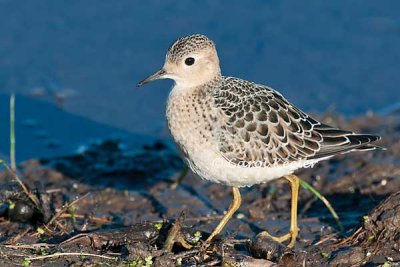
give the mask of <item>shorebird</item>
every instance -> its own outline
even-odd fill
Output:
[[[138,87],[155,80],[168,78],[174,80],[174,85],[168,97],[166,114],[169,128],[173,138],[182,152],[188,165],[194,173],[207,180],[227,185],[233,187],[233,200],[226,214],[205,242],[208,243],[219,234],[241,204],[241,197],[239,188],[267,182],[282,177],[289,181],[291,186],[291,219],[289,233],[279,237],[270,235],[266,230],[258,235],[269,237],[279,242],[289,241],[288,246],[293,248],[298,234],[297,213],[299,178],[293,174],[297,169],[311,166],[322,160],[328,159],[336,155],[358,150],[370,150],[378,148],[370,143],[379,140],[380,136],[365,134],[358,134],[319,122],[289,102],[277,91],[267,86],[233,77],[222,76],[217,51],[214,42],[204,35],[196,34],[177,39],[168,49],[164,65],[160,70],[138,83]]]

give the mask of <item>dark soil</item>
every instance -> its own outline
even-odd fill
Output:
[[[208,248],[201,245],[216,225],[230,203],[231,195],[228,187],[203,181],[190,173],[175,190],[170,187],[184,165],[176,154],[161,141],[135,152],[126,151],[118,140],[107,141],[90,147],[80,154],[59,158],[32,160],[22,163],[18,174],[36,197],[39,204],[35,205],[16,182],[11,173],[0,174],[0,265],[63,266],[91,266],[95,265],[120,266],[271,266],[278,264],[285,266],[374,266],[378,265],[393,266],[400,263],[400,116],[384,117],[368,116],[354,119],[350,121],[330,116],[323,117],[326,122],[359,132],[380,134],[384,138],[379,145],[388,149],[359,153],[350,153],[319,164],[312,169],[301,170],[298,175],[319,190],[332,204],[340,217],[345,230],[341,230],[324,205],[305,189],[300,190],[299,218],[300,234],[294,250],[267,239],[255,239],[256,234],[265,229],[276,235],[284,234],[288,229],[290,217],[290,190],[283,178],[269,183],[242,189],[243,204],[222,234]]]

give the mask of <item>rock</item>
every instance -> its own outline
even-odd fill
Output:
[[[362,265],[363,261],[367,258],[366,253],[365,253],[363,248],[359,247],[350,247],[350,248],[337,252],[335,256],[330,262],[330,266],[358,266]]]
[[[365,218],[364,228],[371,234],[375,237],[381,240],[389,239],[390,240],[399,240],[400,232],[400,191],[393,194],[383,201],[374,209],[370,213],[367,218]]]
[[[223,261],[221,265],[225,267],[272,267],[279,266],[279,265],[271,261],[263,259],[256,259],[252,257],[241,254],[235,253],[234,254],[226,253],[223,258]]]
[[[267,237],[256,236],[248,245],[248,250],[250,251],[251,255],[257,258],[261,258],[276,262],[280,261],[279,260],[284,254],[287,249],[286,246],[283,245],[275,241],[274,241]]]

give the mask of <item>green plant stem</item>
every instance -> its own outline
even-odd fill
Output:
[[[15,140],[15,96],[13,93],[10,97],[10,157],[11,169],[14,171],[16,171],[16,164],[15,145],[16,141]]]
[[[344,228],[342,224],[338,215],[328,200],[321,194],[312,186],[305,181],[301,179],[299,179],[302,187],[308,190],[313,194],[319,199],[323,202],[330,212],[335,220],[341,232],[342,231],[343,233],[344,229]]]

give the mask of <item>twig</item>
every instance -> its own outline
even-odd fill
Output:
[[[48,255],[33,257],[26,258],[26,260],[40,260],[44,259],[57,257],[72,256],[82,256],[97,257],[109,260],[116,260],[116,258],[103,255],[94,254],[78,252],[70,252],[66,253],[56,253]]]
[[[15,95],[13,94],[11,94],[10,99],[10,157],[11,169],[14,171],[16,171],[16,165],[15,146],[15,100]]]
[[[37,244],[21,245],[5,245],[3,246],[7,248],[18,249],[29,249],[44,248],[48,248],[57,246],[55,244],[41,243],[35,243]]]
[[[81,200],[87,197],[90,193],[89,192],[87,193],[81,197],[75,200],[68,204],[57,212],[50,220],[45,226],[47,228],[52,224],[54,223],[56,219],[57,219],[64,213],[69,209],[67,208],[69,208],[74,205]]]
[[[209,216],[205,216],[193,217],[185,218],[185,222],[189,222],[193,221],[197,222],[198,221],[209,221],[220,220],[225,216],[221,215],[211,215]],[[154,220],[153,223],[163,223],[166,221],[164,220]]]
[[[39,210],[41,210],[39,202],[36,196],[30,192],[30,191],[27,187],[16,174],[13,170],[9,168],[7,164],[2,160],[0,160],[0,165],[2,165],[5,170],[12,175],[13,179],[18,183],[30,200],[34,203],[35,207]]]
[[[351,236],[339,241],[339,242],[329,245],[329,247],[333,248],[341,246],[350,242],[354,243],[354,240],[357,240],[359,237],[365,233],[365,229],[364,229],[361,227],[357,229]]]
[[[341,232],[345,231],[344,230],[344,228],[341,222],[339,217],[334,209],[328,200],[322,195],[313,187],[305,181],[301,179],[299,179],[302,186],[304,188],[308,190],[313,194],[319,199],[323,202],[330,212],[335,220]]]
[[[67,245],[70,244],[70,243],[83,238],[86,237],[88,237],[90,239],[92,238],[90,234],[86,233],[80,233],[82,234],[78,234],[74,236],[73,236],[70,238],[61,242],[60,244],[59,242],[59,246]]]
[[[314,244],[312,245],[317,246],[330,240],[336,239],[337,241],[336,237],[335,239],[336,234],[333,234],[329,235],[324,238],[323,238]]]
[[[54,222],[56,226],[59,226],[57,227],[61,230],[60,234],[62,235],[67,233],[68,231],[66,230],[66,226],[64,226],[60,221],[56,221]]]
[[[12,238],[11,239],[11,240],[6,243],[10,245],[12,244],[16,244],[15,243],[29,232],[29,231],[33,228],[29,227],[23,231]]]
[[[201,251],[199,250],[201,249],[197,249],[198,248],[190,250],[189,250],[178,253],[177,253],[171,257],[174,259],[183,258],[190,255],[195,254]]]
[[[98,217],[91,216],[87,216],[80,214],[75,214],[73,215],[76,218],[83,219],[87,218],[88,220],[93,222],[107,224],[111,224],[115,222],[109,220],[109,219]],[[60,218],[71,218],[72,216],[72,215],[68,214],[63,214],[58,217]]]
[[[207,221],[220,220],[225,216],[220,215],[216,215],[214,216],[205,216],[193,217],[185,218],[185,220],[186,222],[191,221]]]

